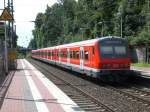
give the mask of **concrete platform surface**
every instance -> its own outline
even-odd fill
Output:
[[[73,101],[63,92],[55,85],[48,79],[39,71],[26,60],[24,59],[21,59],[17,60],[18,67],[13,76],[7,91],[5,95],[4,100],[2,104],[0,112],[83,112],[74,101]]]
[[[143,75],[150,76],[150,68],[146,67],[148,68],[142,67],[135,67],[131,66],[131,70],[132,70],[139,73]]]

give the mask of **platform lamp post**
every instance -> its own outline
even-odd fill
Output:
[[[82,39],[83,40],[84,39],[83,30],[85,28],[80,28]]]
[[[123,30],[123,24],[122,17],[123,9],[122,4],[119,9],[119,12],[117,14],[120,18],[120,33],[121,39],[123,36],[123,32],[122,34]]]
[[[104,34],[103,33],[103,23],[105,22],[101,21],[96,24],[99,25],[101,24],[102,25],[101,32],[101,36],[102,38]]]

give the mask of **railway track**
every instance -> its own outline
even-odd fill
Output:
[[[44,67],[38,64],[37,64],[33,61],[32,60],[32,64],[39,68],[41,71],[44,70],[44,73],[48,75],[49,75],[49,74],[53,76],[55,80],[50,79],[52,80],[50,81],[52,81],[60,88],[74,101],[80,106],[80,108],[87,112],[115,112],[115,110],[113,110],[108,106],[102,103],[94,97],[89,94],[86,92],[80,89],[78,86],[83,86],[81,85],[74,85],[71,83],[57,76],[53,73]],[[60,81],[61,81],[61,84],[57,84],[58,81],[56,81],[56,79]]]
[[[148,106],[146,107],[150,108],[150,93],[146,91],[138,89],[139,88],[132,87],[129,89],[119,89],[113,86],[109,86],[109,88],[116,92],[120,93],[121,94],[127,98],[127,99],[132,101],[133,102],[138,102],[142,104],[143,105]]]
[[[123,94],[128,94],[133,95],[131,96],[140,101],[141,100],[145,102],[147,102],[147,104],[145,104],[150,106],[150,90],[144,90],[138,87],[139,86],[134,84],[122,83],[124,84],[119,83],[118,85],[122,85],[120,89],[118,89],[122,91],[121,92],[125,93]],[[122,88],[123,87],[125,88]]]
[[[55,75],[54,73],[49,71],[48,68],[45,68],[41,65],[36,62],[37,61],[32,61],[32,63],[34,62],[35,65],[39,67],[37,68],[41,68],[40,72],[41,71],[43,70],[41,69],[45,69],[43,71],[45,75],[45,70],[48,77],[48,74],[54,75],[55,79],[57,78],[57,81],[53,80],[56,85],[58,86],[82,108],[83,110],[93,112],[103,112],[101,111],[108,112],[120,112],[118,111],[122,112],[122,110],[118,110],[118,108],[117,107],[110,104],[104,103],[99,100],[99,98],[96,99],[93,94],[85,92],[84,89],[80,89],[87,85],[81,84],[73,84],[63,79],[59,79],[61,78],[56,76]],[[118,97],[122,96],[127,101],[131,103],[131,104],[140,105],[143,109],[139,110],[141,111],[135,109],[135,112],[149,112],[150,110],[150,100],[146,99],[149,97],[150,97],[150,92],[146,92],[146,91],[140,89],[133,86],[134,87],[128,87],[128,85],[122,85],[121,88],[105,83],[102,84],[102,82],[100,83],[103,85],[102,88],[105,88],[107,90],[106,93],[109,91],[113,91],[113,94],[117,94],[119,95]],[[96,87],[93,87],[98,90],[100,88],[101,88],[100,86]],[[61,74],[61,72],[59,72],[56,74]],[[101,93],[103,91],[99,91],[101,95]],[[58,81],[58,79],[60,80],[62,81]],[[64,76],[62,75],[61,75],[62,77]],[[65,89],[68,88],[70,89]],[[123,104],[120,105],[125,105]],[[98,83],[97,85],[99,85]],[[131,109],[130,111],[132,111]]]

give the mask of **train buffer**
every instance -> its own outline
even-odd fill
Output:
[[[1,108],[0,112],[83,112],[75,102],[73,101],[63,92],[55,85],[48,79],[39,71],[25,59],[18,59],[17,62],[18,66],[16,71],[12,71],[6,78],[3,85],[2,83],[2,87],[4,88],[0,88],[1,96]],[[2,94],[3,92],[3,96]]]

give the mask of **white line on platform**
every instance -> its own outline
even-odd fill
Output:
[[[78,105],[73,101],[62,91],[54,84],[40,72],[41,71],[35,70],[37,69],[26,60],[24,61],[29,65],[31,69],[33,69],[38,78],[42,81],[42,82],[52,95],[56,98],[58,103],[60,103],[60,104],[64,110],[66,112],[84,112],[84,111],[80,109]]]
[[[42,99],[42,98],[33,80],[32,81],[32,77],[29,75],[31,75],[26,69],[25,71],[24,69],[25,75],[29,85],[33,98],[35,101],[38,100]],[[38,112],[49,112],[49,111],[45,103],[43,102],[35,102]],[[25,68],[25,66],[23,62],[25,60],[21,60],[21,62],[23,69]]]

